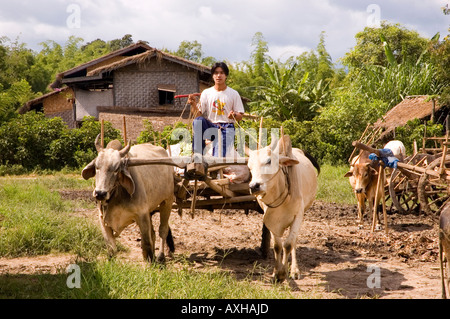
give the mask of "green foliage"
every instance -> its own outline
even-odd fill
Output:
[[[388,59],[394,58],[396,63],[401,63],[407,61],[417,61],[427,45],[427,40],[414,31],[409,30],[397,24],[391,24],[386,21],[381,21],[381,28],[373,28],[367,27],[361,32],[357,33],[355,37],[357,44],[352,50],[346,53],[342,60],[343,64],[351,69],[356,68],[360,68],[365,65],[377,65],[386,66],[395,62],[392,59],[389,63],[385,50],[386,46],[383,46],[383,42],[387,43],[393,56]]]
[[[192,133],[190,128],[185,124],[181,122],[177,122],[173,125],[165,126],[162,132],[154,130],[152,123],[148,120],[144,120],[144,128],[141,132],[137,139],[137,144],[145,143],[149,143],[167,148],[167,145],[171,145],[176,144],[181,141],[186,141],[184,142],[190,143],[190,139],[188,142],[187,140]],[[189,134],[189,136],[185,135]]]
[[[81,129],[69,129],[61,118],[57,117],[50,119],[45,117],[42,113],[29,112],[18,116],[12,120],[4,123],[0,127],[0,164],[9,166],[18,165],[28,170],[39,169],[60,169],[66,166],[71,167],[79,167],[86,164],[96,156],[96,152],[94,144],[95,138],[100,132],[100,123],[92,117],[84,119]],[[105,144],[114,139],[120,139],[120,131],[113,129],[111,123],[105,122]]]
[[[426,123],[422,123],[419,119],[415,119],[407,122],[405,126],[396,128],[396,138],[400,140],[404,143],[406,150],[407,154],[413,154],[413,149],[414,141],[418,142],[417,143],[418,147],[422,147],[422,142],[426,130],[426,137],[439,137],[445,134],[444,128],[442,124],[435,124],[430,121]],[[431,148],[436,147],[440,147],[440,145],[435,146],[434,141],[428,140],[425,146]]]

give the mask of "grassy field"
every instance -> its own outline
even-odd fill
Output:
[[[105,259],[106,251],[100,229],[95,221],[74,213],[81,208],[94,208],[93,204],[88,202],[63,200],[57,190],[92,190],[92,181],[84,181],[79,175],[58,173],[54,175],[42,176],[21,176],[0,178],[0,257],[9,258],[64,253],[76,255],[82,275],[82,289],[68,289],[66,283],[68,276],[65,269],[60,269],[57,274],[11,275],[0,275],[0,298],[51,298],[87,299],[126,298],[217,299],[251,298],[278,299],[294,298],[294,296],[286,285],[266,285],[261,290],[263,283],[256,284],[249,279],[237,281],[233,276],[226,272],[212,268],[207,271],[194,271],[187,260],[170,261],[166,266],[134,264]],[[318,200],[325,201],[352,203],[354,199],[347,179],[343,177],[347,167],[335,167],[324,165],[321,171],[319,182]],[[321,296],[296,294],[295,298],[319,298]]]

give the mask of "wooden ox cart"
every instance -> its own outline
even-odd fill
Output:
[[[434,153],[417,153],[396,164],[397,168],[393,170],[391,175],[385,180],[385,193],[386,197],[385,201],[389,198],[400,213],[409,213],[415,210],[431,215],[439,215],[442,209],[450,200],[450,155],[448,151],[449,140],[448,135],[443,138],[437,138],[443,146]],[[352,143],[356,148],[363,149],[380,156],[380,151],[356,141]]]

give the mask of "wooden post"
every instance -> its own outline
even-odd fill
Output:
[[[386,236],[388,233],[388,224],[387,220],[386,203],[385,194],[383,190],[382,199],[382,204],[384,220],[385,230]],[[381,172],[382,170],[382,180],[383,189],[384,191],[385,179],[386,181],[385,172],[384,166],[383,168],[381,164],[380,167]]]
[[[263,121],[263,117],[261,116],[259,129],[258,138],[258,142],[257,149],[260,149],[261,148],[262,136],[262,129]]]
[[[127,137],[126,122],[126,118],[127,117],[123,116],[123,135],[124,145],[127,145]]]
[[[102,119],[101,122],[101,147],[104,148],[104,119]]]
[[[283,155],[287,155],[286,153],[286,149],[284,141],[284,133],[283,126],[281,126],[280,129],[280,134],[281,146],[281,150]]]
[[[197,197],[198,184],[198,180],[196,178],[194,182],[194,187],[192,196],[191,205],[191,209],[190,213],[192,220],[194,217],[195,213],[195,209]]]
[[[377,198],[379,194],[380,182],[381,184],[382,176],[382,170],[383,168],[381,164],[380,165],[378,175],[376,192],[374,200],[374,205],[373,217],[372,228],[372,232],[376,231],[375,230],[376,217],[378,216],[378,203]]]

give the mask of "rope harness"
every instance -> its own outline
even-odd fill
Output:
[[[287,167],[282,167],[280,166],[278,171],[266,182],[268,182],[275,178],[281,170],[284,174],[285,180],[285,187],[283,191],[273,202],[269,204],[266,203],[264,204],[270,208],[276,208],[282,205],[290,194],[290,180]],[[276,202],[281,201],[278,203]],[[284,196],[282,195],[285,194]]]

